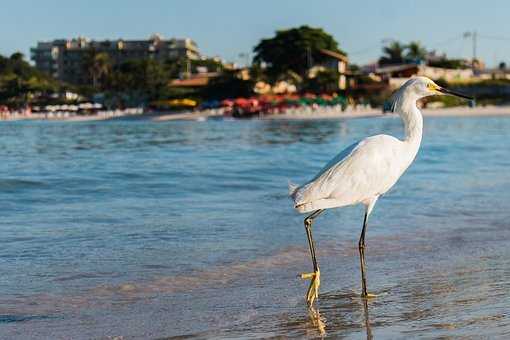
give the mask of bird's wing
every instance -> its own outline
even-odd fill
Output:
[[[399,163],[399,153],[402,142],[393,137],[385,135],[379,135],[367,138],[346,148],[332,160],[310,181],[295,191],[293,197],[296,206],[322,199],[334,199],[338,200],[346,205],[358,203],[370,197],[384,193],[394,184],[403,171]]]

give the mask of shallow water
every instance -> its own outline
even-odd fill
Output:
[[[401,122],[395,118],[307,121],[223,121],[154,123],[125,121],[75,123],[53,122],[7,122],[1,124],[0,203],[2,210],[0,225],[0,338],[104,338],[114,336],[129,338],[163,338],[177,336],[212,338],[319,337],[322,322],[327,337],[379,338],[510,336],[510,137],[510,118],[426,118],[422,148],[415,163],[391,191],[379,201],[370,219],[367,240],[368,287],[379,296],[365,306],[357,295],[360,289],[357,245],[363,214],[362,206],[331,210],[317,218],[314,230],[322,276],[321,293],[318,306],[321,323],[305,307],[304,296],[308,283],[297,280],[296,275],[311,268],[301,216],[293,211],[287,195],[287,179],[300,183],[312,176],[341,149],[362,137],[382,132],[402,136]]]

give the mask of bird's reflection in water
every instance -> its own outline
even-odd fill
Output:
[[[310,306],[308,310],[309,316],[313,326],[318,329],[320,336],[325,336],[326,334],[326,327],[325,320],[323,320],[318,309],[312,306]]]
[[[331,294],[322,295],[320,300],[322,303],[324,313],[321,314],[319,308],[311,306],[308,310],[309,317],[312,327],[318,331],[321,337],[328,335],[333,335],[340,331],[354,331],[360,327],[365,329],[367,340],[372,340],[373,338],[370,319],[369,308],[370,301],[366,299],[362,299],[358,294],[352,293],[343,293]],[[359,314],[358,322],[354,315]],[[326,319],[325,315],[329,316]]]
[[[368,301],[367,299],[363,299],[363,303],[364,315],[365,326],[367,338],[367,340],[371,340],[373,339],[370,322],[369,313]]]

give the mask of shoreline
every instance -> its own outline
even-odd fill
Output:
[[[36,120],[70,122],[79,122],[104,121],[135,118],[141,120],[147,120],[155,122],[176,121],[183,121],[187,120],[202,121],[216,117],[223,118],[223,110],[205,110],[203,111],[174,113],[150,114],[137,114],[116,112],[115,114],[103,114],[83,116],[60,116],[50,118],[45,115],[16,116],[8,119],[0,120],[1,121],[19,121]],[[377,117],[392,116],[392,113],[383,114],[380,108],[368,109],[364,108],[358,109],[351,109],[345,111],[333,110],[316,110],[304,109],[300,112],[295,111],[277,114],[271,114],[251,117],[245,119],[274,120],[297,120],[336,119],[343,118],[347,119],[356,118],[370,118]],[[424,117],[479,117],[502,116],[510,116],[510,105],[497,106],[493,105],[470,108],[466,107],[436,108],[432,109],[420,109]]]
[[[343,118],[347,119],[356,118],[370,118],[377,117],[392,116],[392,113],[383,114],[380,108],[373,109],[364,109],[341,111],[337,111],[331,110],[323,112],[304,110],[300,113],[292,112],[277,114],[271,114],[259,116],[245,119],[273,120],[304,120],[327,119],[336,119]],[[471,108],[467,107],[456,107],[446,108],[424,109],[421,110],[424,117],[478,117],[501,116],[510,116],[510,105],[498,106],[490,105]],[[182,113],[162,115],[152,119],[152,121],[162,122],[163,121],[188,120],[204,120],[210,117],[222,117],[222,115],[217,113],[201,112],[193,112],[189,113]]]
[[[421,109],[422,115],[425,117],[478,117],[501,116],[510,116],[510,105],[506,105],[504,106],[484,106],[471,108],[467,107],[459,107],[428,109]],[[367,109],[365,110],[321,113],[305,113],[293,114],[287,113],[263,116],[258,119],[265,120],[297,120],[330,119],[347,118],[345,119],[356,118],[369,118],[376,117],[393,116],[393,113],[385,113],[384,115],[380,109]]]

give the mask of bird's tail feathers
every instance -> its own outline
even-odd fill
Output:
[[[289,180],[288,183],[289,196],[293,198],[295,198],[294,197],[296,193],[299,188],[299,186],[293,183]]]

